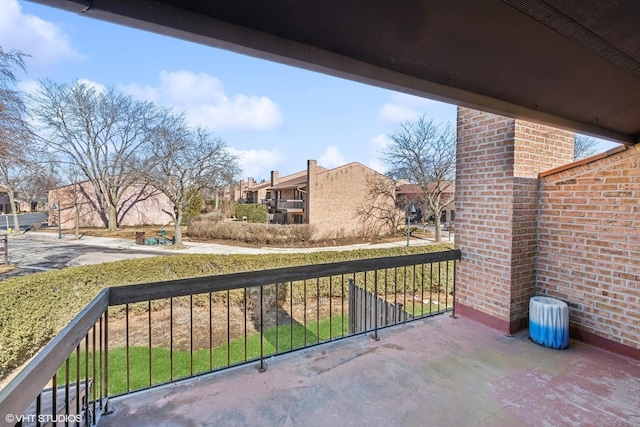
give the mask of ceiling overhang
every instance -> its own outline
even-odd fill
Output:
[[[628,0],[609,2],[574,0],[404,0],[400,1],[380,0],[277,0],[160,0],[34,0],[41,3],[104,20],[382,87],[504,115],[538,122],[628,144],[640,143],[640,1]]]

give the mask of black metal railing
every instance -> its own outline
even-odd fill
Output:
[[[105,289],[88,305],[48,344],[34,357],[21,372],[0,391],[0,412],[5,418],[1,421],[11,424],[27,426],[54,425],[95,425],[100,414],[105,410],[107,405],[108,363],[108,314],[109,290]]]
[[[0,394],[0,406],[6,414],[24,414],[24,421],[32,421],[42,414],[65,414],[58,421],[79,415],[83,425],[92,425],[107,408],[107,398],[247,363],[258,363],[259,370],[266,370],[266,358],[363,333],[370,333],[377,340],[379,329],[454,310],[455,286],[455,261],[460,259],[460,251],[453,251],[274,269],[110,288],[105,290],[48,345]]]
[[[291,209],[300,210],[304,209],[304,201],[302,200],[293,199],[287,200],[277,200],[276,203],[276,207],[277,209],[286,210]]]

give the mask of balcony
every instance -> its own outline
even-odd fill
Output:
[[[465,318],[454,318],[455,266],[459,250],[440,253],[365,260],[244,273],[105,289],[0,393],[0,413],[16,415],[26,413],[24,425],[34,425],[38,415],[66,421],[79,414],[83,424],[104,426],[137,425],[412,425],[421,423],[455,425],[635,425],[640,418],[639,363],[573,340],[567,350],[551,350],[530,342],[526,332],[509,337]]]
[[[14,414],[23,425],[35,425],[39,419],[65,421],[82,419],[83,424],[95,424],[110,412],[110,401],[119,396],[128,396],[132,393],[247,364],[266,370],[268,360],[311,347],[366,334],[377,338],[380,329],[452,311],[455,294],[455,261],[460,258],[459,250],[446,252],[353,261],[206,277],[105,289],[0,392],[0,408],[7,414]]]
[[[285,200],[276,200],[276,209],[279,211],[283,211],[289,213],[300,213],[304,212],[304,201],[297,199],[289,199]]]
[[[263,205],[267,206],[269,209],[277,207],[276,206],[276,200],[274,199],[261,199],[260,202]]]
[[[273,209],[281,212],[294,213],[300,213],[304,212],[304,200],[296,199],[261,199],[261,204],[266,205],[269,209]]]
[[[638,393],[640,366],[635,362],[572,340],[568,350],[550,350],[528,341],[526,332],[511,337],[467,319],[442,315],[381,331],[377,342],[369,336],[361,336],[269,360],[268,370],[260,374],[253,365],[114,399],[110,402],[114,412],[101,418],[99,427],[130,425],[239,425],[370,426],[422,425],[476,426],[550,425],[555,426],[637,425],[640,415],[640,397]]]

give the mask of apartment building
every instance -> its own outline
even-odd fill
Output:
[[[269,186],[257,189],[254,185],[252,194],[260,195],[260,191],[264,191],[264,197],[259,201],[269,207],[270,219],[271,223],[292,224],[309,224],[314,226],[316,237],[360,236],[373,230],[375,234],[387,234],[394,231],[386,224],[377,224],[372,228],[370,223],[365,228],[365,221],[361,213],[363,205],[371,202],[367,196],[369,191],[368,186],[372,178],[379,179],[391,186],[395,185],[392,180],[368,167],[356,162],[330,169],[317,165],[316,160],[308,160],[306,170],[281,177],[278,171],[272,171]],[[375,200],[383,209],[395,210],[395,200]]]

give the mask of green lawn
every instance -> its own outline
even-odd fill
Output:
[[[422,317],[428,316],[433,314],[437,314],[448,310],[444,303],[439,304],[429,303],[425,304],[419,301],[407,301],[407,305],[403,307],[404,310],[407,314],[412,315],[417,318]],[[450,305],[453,301],[451,299]]]
[[[52,338],[104,288],[112,286],[123,286],[151,281],[161,281],[177,279],[301,265],[308,265],[368,258],[396,256],[450,250],[452,246],[443,244],[418,247],[402,247],[382,249],[367,249],[339,252],[326,252],[255,255],[204,255],[188,254],[127,260],[111,263],[75,267],[6,279],[0,282],[0,379],[35,353]],[[429,270],[425,283],[443,285],[439,276]],[[399,276],[397,283],[404,284],[405,280]],[[409,279],[407,287],[411,288],[415,285]],[[330,281],[323,279],[322,286]],[[371,279],[375,273],[367,273]],[[398,274],[402,277],[402,269]]]
[[[218,369],[251,360],[258,359],[260,355],[260,333],[247,334],[245,354],[245,338],[241,337],[231,341],[230,346],[226,344],[216,347],[211,351],[207,349],[195,351],[192,357],[189,351],[173,351],[173,379],[187,377],[194,374]],[[306,329],[298,323],[291,328],[287,325],[277,327],[277,352],[281,353],[300,348],[347,334],[348,328],[347,317],[337,316],[308,324]],[[129,389],[134,390],[149,386],[149,349],[145,347],[129,347]],[[125,348],[121,347],[109,350],[109,395],[121,394],[127,391],[127,382],[126,371],[127,361]],[[151,385],[160,384],[171,380],[171,357],[170,350],[166,348],[151,348]],[[265,329],[263,344],[264,357],[276,354],[276,327]],[[72,383],[76,378],[76,352],[70,356],[69,378]],[[58,384],[65,383],[65,364],[58,370]],[[80,375],[83,380],[85,361],[84,352],[80,352]],[[92,354],[89,354],[89,372],[92,373]]]
[[[189,351],[174,350],[172,354],[168,348],[155,347],[151,349],[151,384],[150,380],[149,347],[129,347],[129,390],[134,390],[171,381],[173,379],[188,377],[192,375],[219,369],[260,358],[260,333],[254,332],[245,337],[240,337],[231,341],[230,345],[224,344],[214,348],[194,351],[192,356]],[[306,328],[300,324],[271,327],[264,331],[263,352],[265,357],[298,349],[348,334],[348,320],[346,316],[336,315],[331,318],[308,324]],[[109,355],[109,395],[117,395],[127,391],[127,356],[125,347],[110,348]],[[405,312],[416,317],[420,317],[445,311],[444,304],[424,304],[418,301],[408,301],[404,308]],[[76,352],[70,356],[69,378],[72,383],[76,380]],[[80,351],[80,378],[84,379],[85,362],[84,351]],[[63,384],[65,380],[65,364],[58,370],[58,384]],[[93,368],[91,352],[88,361],[90,376]],[[174,359],[171,367],[171,355]]]

